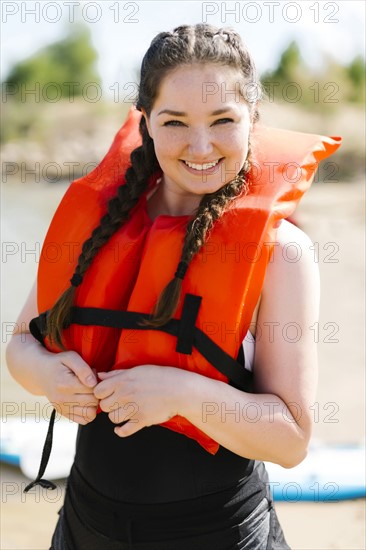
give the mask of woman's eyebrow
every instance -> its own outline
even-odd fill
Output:
[[[162,114],[168,114],[168,115],[181,117],[188,116],[187,113],[168,109],[163,109],[165,110],[160,111],[157,116],[161,115]],[[214,116],[222,114],[231,111],[231,107],[226,107],[228,108],[222,108],[214,111],[208,116]]]
[[[158,116],[162,114],[166,114],[174,116],[181,116],[179,117],[187,116],[187,114],[183,112],[171,110],[169,109],[164,109],[158,113]]]

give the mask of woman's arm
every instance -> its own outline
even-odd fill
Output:
[[[221,445],[243,457],[274,462],[286,467],[293,467],[304,459],[311,432],[311,406],[314,400],[317,378],[317,359],[316,346],[311,328],[318,318],[319,294],[319,279],[318,270],[311,251],[312,242],[303,232],[288,222],[284,222],[278,232],[278,245],[268,266],[257,321],[255,362],[254,366],[255,394],[243,392],[223,382],[177,368],[153,365],[143,365],[128,369],[98,374],[103,381],[95,387],[94,394],[100,401],[100,406],[115,424],[130,418],[126,424],[115,428],[115,432],[122,437],[131,435],[144,427],[163,422],[177,414],[183,416]],[[298,261],[292,261],[291,252],[298,252]]]
[[[59,353],[52,353],[35,340],[28,330],[21,331],[20,327],[28,327],[30,320],[38,315],[37,304],[37,293],[35,283],[17,320],[16,327],[6,350],[6,358],[8,369],[15,380],[28,391],[33,394],[46,396],[54,405],[61,414],[83,425],[95,417],[98,402],[93,393],[93,389],[96,384],[96,378],[90,366],[75,352],[71,351]]]
[[[9,371],[15,380],[28,391],[35,395],[45,395],[44,387],[44,383],[46,376],[44,360],[50,354],[30,333],[29,329],[23,327],[28,327],[31,319],[38,316],[37,305],[37,288],[35,282],[17,320],[13,334],[6,350],[6,360]]]

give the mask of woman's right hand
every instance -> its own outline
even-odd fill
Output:
[[[97,379],[92,369],[82,358],[76,351],[68,351],[64,352],[47,354],[43,359],[43,365],[46,372],[50,374],[44,377],[44,394],[52,404],[58,413],[66,417],[79,424],[85,425],[92,421],[96,417],[96,413],[99,401],[94,395],[93,390],[97,383]]]
[[[14,333],[7,347],[6,354],[7,365],[10,373],[17,382],[34,395],[41,395],[46,396],[60,414],[80,424],[87,424],[95,418],[98,405],[98,401],[94,395],[93,390],[98,381],[92,369],[77,352],[71,351],[52,353],[45,348],[27,331],[21,333],[20,328],[29,325],[30,320],[38,315],[37,298],[37,287],[35,282],[17,320]]]

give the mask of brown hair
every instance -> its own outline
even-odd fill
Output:
[[[139,90],[136,109],[144,109],[148,118],[159,92],[160,84],[170,71],[184,65],[195,63],[213,63],[234,68],[241,74],[243,85],[249,85],[257,91],[261,91],[260,83],[251,57],[237,32],[228,28],[218,28],[205,24],[179,26],[172,31],[159,33],[153,40],[142,61]],[[131,211],[147,187],[149,178],[160,168],[155,153],[153,141],[148,134],[145,118],[141,116],[140,129],[143,144],[131,153],[131,166],[127,170],[125,175],[126,183],[118,188],[116,196],[108,202],[107,213],[102,217],[100,224],[83,244],[72,281],[72,285],[62,294],[47,316],[47,335],[59,346],[64,349],[62,342],[62,330],[69,320],[72,305],[74,301],[75,287],[82,282],[82,278],[99,250],[127,220]],[[250,145],[246,161],[235,178],[214,193],[203,196],[194,218],[188,223],[179,264],[175,275],[162,292],[155,307],[152,318],[148,323],[152,326],[160,326],[166,323],[174,314],[179,302],[183,277],[192,259],[204,244],[208,234],[214,223],[228,207],[232,200],[247,189],[247,175],[250,169]],[[247,102],[252,123],[259,119],[256,100]]]

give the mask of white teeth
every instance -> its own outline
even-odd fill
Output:
[[[202,171],[210,168],[215,166],[219,162],[220,158],[219,160],[210,163],[202,164],[197,164],[191,163],[187,161],[184,161],[186,165],[196,170],[198,170]]]

